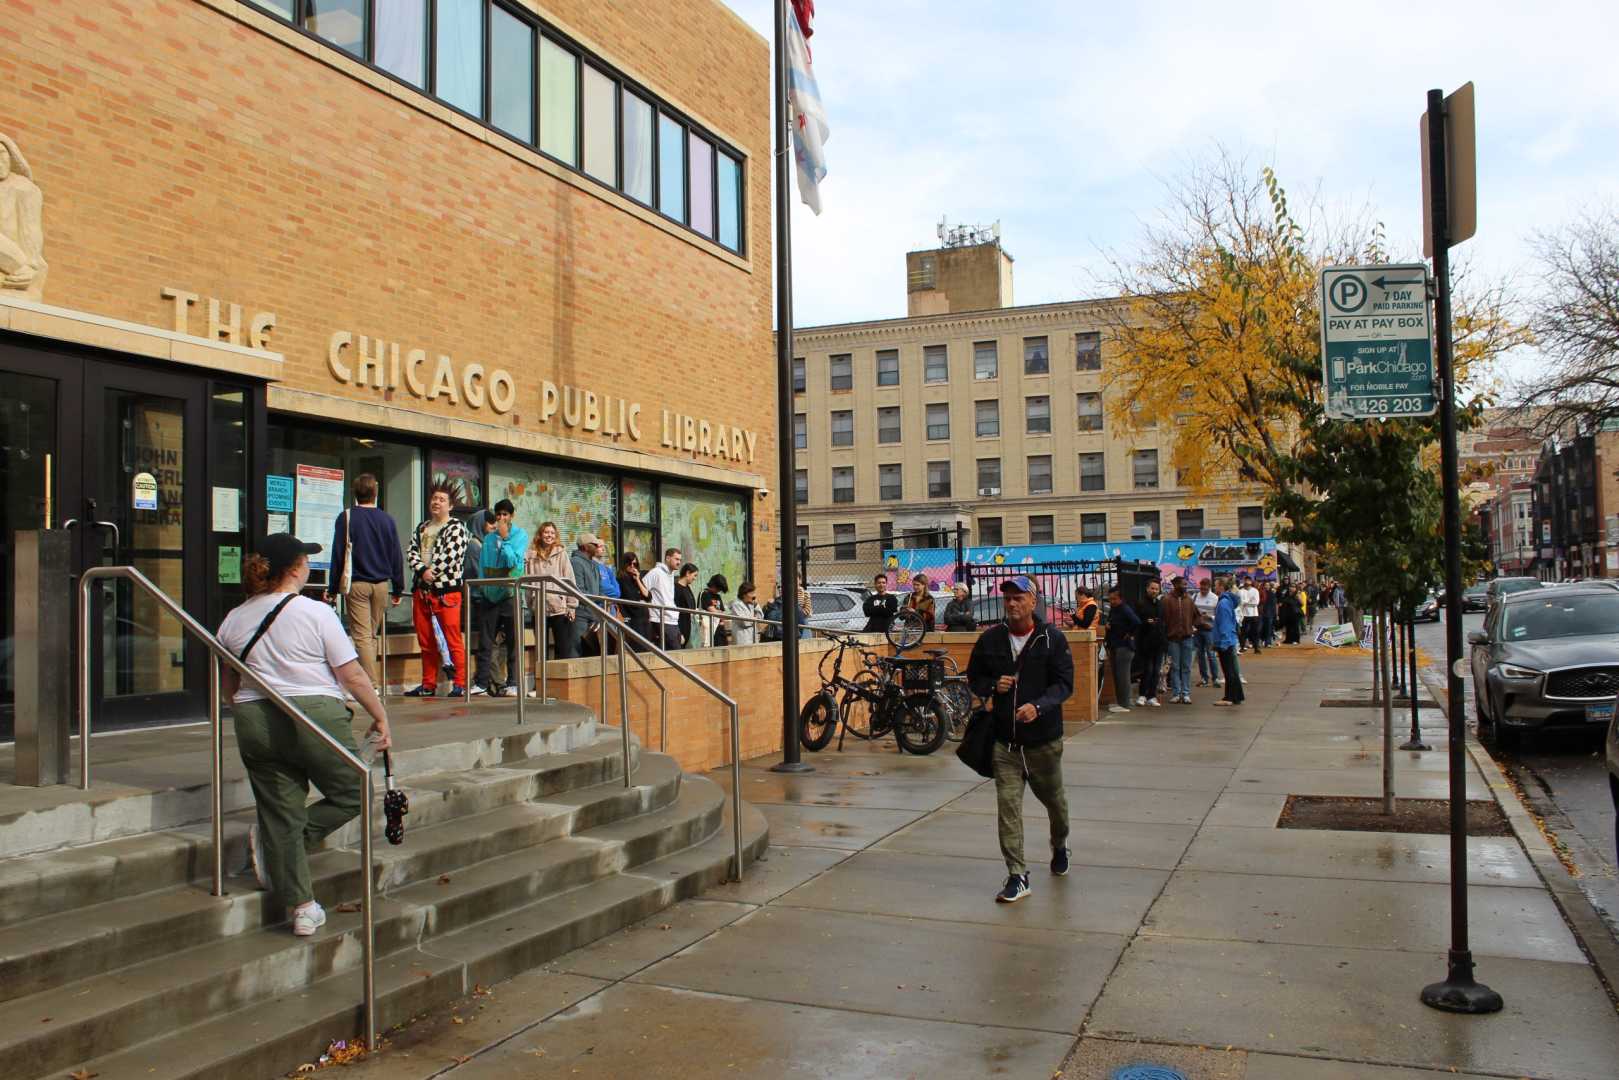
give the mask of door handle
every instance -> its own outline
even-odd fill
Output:
[[[93,528],[100,529],[111,529],[113,534],[114,550],[114,556],[116,559],[117,551],[120,545],[121,537],[120,531],[118,527],[114,522],[108,521],[95,521],[91,523]]]

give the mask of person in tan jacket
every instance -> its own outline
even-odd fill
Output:
[[[1192,657],[1196,646],[1196,629],[1197,609],[1192,595],[1187,591],[1184,577],[1178,576],[1173,579],[1171,592],[1162,600],[1165,639],[1168,645],[1170,702],[1190,704],[1191,670]]]
[[[536,634],[551,633],[553,647],[547,654],[548,659],[569,659],[577,656],[577,637],[575,622],[578,601],[574,596],[559,589],[551,588],[546,591],[545,612],[536,611]],[[562,544],[559,531],[553,522],[545,522],[539,529],[527,555],[525,570],[527,575],[548,575],[571,584],[575,581],[570,556]],[[536,590],[533,602],[537,610],[539,594]]]

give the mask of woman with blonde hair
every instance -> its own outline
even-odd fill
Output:
[[[577,656],[577,638],[575,623],[578,601],[573,595],[557,588],[547,588],[545,595],[546,611],[538,611],[538,590],[534,595],[536,634],[543,634],[549,629],[553,644],[547,659],[569,659]],[[575,582],[570,554],[564,549],[556,523],[547,521],[539,527],[526,558],[525,575],[548,575],[571,584]]]
[[[352,642],[331,606],[301,595],[311,573],[307,556],[323,549],[282,532],[266,537],[244,562],[242,577],[248,599],[227,614],[216,636],[259,680],[287,699],[342,747],[353,751],[352,712],[344,697],[346,690],[371,718],[371,745],[378,751],[391,746],[388,719]],[[221,671],[222,693],[230,702],[238,748],[254,793],[258,818],[249,835],[254,872],[261,887],[274,893],[293,911],[292,933],[310,937],[327,919],[312,893],[307,851],[359,814],[363,798],[363,781],[325,740],[246,684],[232,667]],[[322,800],[305,806],[311,782],[322,793]]]

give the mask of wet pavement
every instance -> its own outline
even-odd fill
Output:
[[[723,886],[394,1033],[390,1048],[350,1072],[392,1080],[534,1077],[1109,1077],[1124,1064],[1174,1065],[1189,1080],[1380,1080],[1481,1076],[1612,1080],[1619,1057],[1619,1015],[1518,839],[1474,839],[1468,851],[1473,944],[1480,977],[1505,995],[1505,1011],[1485,1018],[1434,1013],[1417,1001],[1421,986],[1443,977],[1449,929],[1448,848],[1444,837],[1276,829],[1286,794],[1374,794],[1380,786],[1380,723],[1371,709],[1320,707],[1324,689],[1364,683],[1365,654],[1300,647],[1243,659],[1250,699],[1241,709],[1215,709],[1207,688],[1188,706],[1140,709],[1069,734],[1063,767],[1072,820],[1073,873],[1060,879],[1047,871],[1044,808],[1027,803],[1026,833],[1033,894],[1014,906],[992,901],[1005,873],[997,848],[992,790],[944,751],[927,758],[902,757],[879,745],[807,755],[817,772],[797,777],[744,768],[743,794],[770,819],[772,847],[742,883]],[[1433,753],[1397,758],[1399,793],[1429,796],[1445,779]],[[1469,760],[1469,789],[1488,799],[1492,788]]]

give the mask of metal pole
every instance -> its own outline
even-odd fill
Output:
[[[79,695],[79,723],[81,756],[80,769],[80,788],[87,791],[90,786],[90,739],[92,694],[91,689],[91,673],[92,667],[90,629],[92,619],[93,589],[88,582],[81,585],[77,633],[80,664]]]
[[[365,1012],[365,1033],[367,1050],[375,1051],[377,1044],[377,1026],[374,959],[375,943],[374,902],[374,875],[372,839],[374,792],[374,782],[371,770],[367,768],[364,774],[364,801],[362,805],[362,823],[361,852],[364,871],[362,924]]]
[[[1434,325],[1440,395],[1446,609],[1446,678],[1449,728],[1451,936],[1446,979],[1422,989],[1422,1002],[1439,1010],[1461,1013],[1488,1013],[1503,1008],[1502,996],[1474,979],[1474,965],[1468,941],[1468,924],[1465,762],[1463,752],[1466,734],[1466,701],[1463,680],[1458,669],[1463,653],[1461,542],[1457,437],[1448,253],[1449,239],[1446,116],[1442,91],[1434,89],[1427,94],[1429,180],[1431,207],[1433,268],[1436,290]]]
[[[788,69],[785,46],[790,15],[787,0],[774,0],[775,119],[776,313],[777,346],[778,476],[780,579],[782,596],[782,761],[771,768],[776,772],[811,772],[814,768],[802,762],[798,736],[799,678],[797,583],[793,557],[797,530],[792,372],[793,320],[791,256],[790,118],[788,108]]]
[[[607,713],[608,701],[607,678],[608,640],[609,634],[606,622],[604,619],[599,625],[600,653],[600,706],[599,717],[604,719]],[[620,644],[620,664],[622,667],[622,648],[623,644],[621,639]]]
[[[627,680],[627,666],[624,661],[624,653],[627,643],[621,629],[619,636],[618,674],[621,718],[621,730],[624,759],[624,780],[626,788],[630,786],[630,758],[631,748],[630,743]]]
[[[546,639],[547,607],[546,582],[542,579],[539,584],[539,600],[536,616],[536,634],[538,677],[538,700],[543,704],[551,704],[548,694],[547,671],[547,652]]]
[[[741,817],[741,795],[740,730],[739,707],[733,702],[730,706],[731,734],[732,811],[733,823],[734,859],[733,880],[741,882],[743,874],[743,851]]]
[[[472,640],[472,625],[471,621],[472,603],[471,586],[463,582],[463,615],[464,619],[463,652],[463,670],[456,673],[463,681],[464,699],[470,704],[472,673],[467,662]],[[453,651],[450,657],[452,669],[455,670]],[[446,647],[450,646],[447,640]]]
[[[517,725],[522,726],[525,722],[526,691],[523,662],[525,652],[523,636],[522,597],[523,589],[519,585],[514,588],[513,603],[513,627],[512,632],[515,637],[515,650],[510,653],[515,670],[509,673],[517,689]],[[491,668],[493,664],[493,657],[491,652]]]
[[[1399,748],[1406,751],[1428,751],[1432,748],[1423,742],[1421,735],[1418,711],[1419,685],[1417,671],[1415,631],[1415,623],[1414,619],[1405,626],[1408,637],[1407,657],[1409,670],[1409,703],[1411,723],[1410,739]]]
[[[389,600],[385,601],[379,635],[379,697],[385,702],[388,697],[388,665],[387,661],[388,639],[388,614],[391,608],[391,592]]]
[[[223,888],[222,730],[220,693],[221,687],[219,656],[210,651],[210,680],[209,684],[211,740],[211,808],[213,849],[212,858],[213,896],[225,896]]]
[[[1383,813],[1393,814],[1395,807],[1394,776],[1394,736],[1391,682],[1389,671],[1392,652],[1386,639],[1391,622],[1391,611],[1386,608],[1378,613],[1376,633],[1381,644],[1379,665],[1385,692],[1382,703],[1383,737],[1382,769],[1383,775]]]

